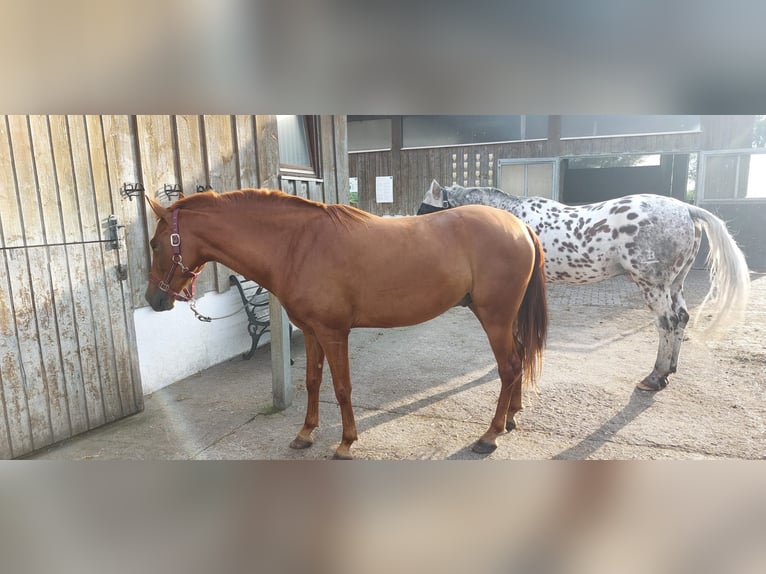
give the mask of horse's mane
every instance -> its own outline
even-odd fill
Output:
[[[326,204],[287,194],[278,190],[244,189],[240,190],[218,193],[211,191],[201,192],[178,200],[173,206],[182,209],[198,209],[216,202],[230,202],[236,204],[248,204],[252,202],[267,202],[271,204],[288,206],[292,208],[303,209],[315,213],[322,210],[334,223],[339,223],[346,227],[351,224],[363,223],[368,221],[375,216],[348,205],[340,204]]]

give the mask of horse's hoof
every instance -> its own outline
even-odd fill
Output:
[[[649,392],[656,392],[661,390],[665,388],[668,384],[667,376],[663,377],[658,377],[648,376],[635,386],[639,390]]]
[[[290,443],[289,447],[297,450],[309,448],[313,444],[313,440],[308,440],[298,436]]]
[[[495,451],[498,445],[486,442],[480,439],[472,446],[473,452],[480,454],[489,454]]]
[[[333,456],[333,460],[353,460],[353,457],[349,454],[343,454],[339,453],[336,451]]]
[[[507,419],[505,427],[507,432],[508,431],[509,432],[517,428],[517,425],[514,419]]]

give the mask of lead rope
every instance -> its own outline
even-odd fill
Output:
[[[188,301],[189,307],[195,315],[198,320],[202,322],[211,322],[214,320],[219,320],[228,318],[233,316],[239,313],[245,309],[245,304],[243,303],[241,307],[233,312],[223,316],[213,317],[208,316],[201,313],[196,309],[196,299],[193,298]]]

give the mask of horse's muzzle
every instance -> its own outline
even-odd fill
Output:
[[[175,302],[175,298],[168,295],[168,293],[162,291],[152,286],[152,287],[146,289],[145,298],[153,310],[157,312],[166,311],[173,309]]]

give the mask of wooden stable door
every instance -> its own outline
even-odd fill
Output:
[[[137,360],[124,237],[125,199],[119,195],[119,182],[133,166],[127,117],[77,116],[0,116],[0,408],[0,458],[14,458],[142,410],[143,402]]]

